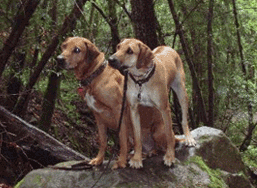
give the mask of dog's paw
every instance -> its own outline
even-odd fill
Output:
[[[164,159],[164,163],[165,165],[170,167],[175,161],[175,157],[172,155],[165,154]]]
[[[97,166],[103,163],[103,159],[99,158],[95,158],[93,159],[88,163],[92,165]]]
[[[186,142],[186,146],[195,146],[196,144],[196,140],[195,142],[194,138],[190,135],[186,137],[186,141],[184,142]]]
[[[112,167],[112,171],[113,170],[120,168],[125,168],[126,166],[126,161],[117,160]]]
[[[142,158],[140,159],[136,159],[133,157],[132,157],[129,162],[130,167],[138,169],[143,167]]]

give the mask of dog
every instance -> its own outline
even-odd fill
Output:
[[[86,102],[88,106],[92,111],[94,115],[98,129],[99,139],[99,151],[96,157],[89,162],[93,165],[98,165],[102,164],[107,146],[107,133],[106,135],[107,128],[118,129],[118,123],[122,104],[122,100],[124,77],[118,70],[111,67],[105,59],[104,53],[99,51],[95,45],[87,39],[80,37],[69,37],[62,43],[61,47],[62,53],[57,57],[57,61],[66,69],[74,71],[76,77],[81,83],[82,87],[78,89],[78,93]],[[142,114],[141,123],[143,130],[143,143],[149,142],[150,147],[145,147],[151,154],[152,150],[152,145],[151,138],[156,142],[156,147],[165,150],[166,146],[164,124],[158,111],[152,110],[151,108],[139,106],[139,112]],[[118,159],[114,164],[112,168],[113,169],[126,167],[127,161],[127,154],[130,148],[128,142],[128,136],[130,133],[133,137],[132,128],[129,111],[128,113],[126,107],[119,135],[120,151]],[[146,116],[151,113],[150,117]],[[178,142],[182,140],[177,139]]]
[[[116,53],[109,57],[109,64],[122,72],[126,70],[129,72],[128,83],[127,98],[130,109],[131,119],[133,126],[135,149],[134,155],[129,162],[130,166],[134,168],[139,168],[143,167],[142,160],[142,151],[141,134],[140,119],[142,118],[138,112],[138,105],[148,106],[156,109],[160,112],[164,122],[167,145],[166,153],[164,156],[164,165],[171,166],[175,160],[175,137],[172,128],[171,110],[169,105],[169,93],[171,88],[174,90],[178,97],[182,110],[182,126],[186,139],[186,144],[193,147],[196,143],[190,133],[187,121],[188,99],[185,84],[185,75],[182,62],[176,51],[169,47],[163,46],[158,47],[152,51],[149,47],[140,41],[132,38],[133,39],[123,39],[117,46]]]
[[[87,39],[80,37],[69,37],[62,43],[61,47],[62,53],[57,58],[58,62],[63,65],[64,69],[73,70],[77,79],[79,80],[82,87],[78,89],[79,95],[86,101],[87,105],[92,111],[95,118],[98,129],[99,141],[99,151],[96,157],[90,161],[90,165],[99,165],[103,162],[107,145],[107,128],[116,129],[118,128],[119,115],[121,110],[123,86],[124,79],[118,71],[109,66],[107,60],[106,62],[104,53],[99,51],[95,45]],[[113,166],[113,168],[122,168],[126,167],[128,150],[127,147],[127,127],[122,125],[120,131],[119,137],[120,151],[118,159]],[[126,117],[124,117],[122,123],[123,125],[126,121]]]

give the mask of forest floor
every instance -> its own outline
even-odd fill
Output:
[[[70,117],[64,107],[60,108],[55,108],[54,113],[52,118],[52,122],[50,130],[48,132],[51,136],[55,138],[67,146],[73,149],[90,158],[96,155],[98,150],[98,141],[97,143],[98,138],[97,129],[93,115],[82,100],[77,101],[72,101],[72,103],[76,108],[76,112],[78,116],[75,118]],[[30,102],[28,107],[28,111],[25,120],[33,125],[37,127],[37,124],[40,119],[42,108],[41,110],[42,104],[41,105],[43,96],[35,92],[32,93]],[[62,106],[62,101],[57,100],[58,106]]]

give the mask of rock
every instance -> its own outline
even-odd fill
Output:
[[[170,169],[163,164],[163,155],[156,156],[148,158],[143,161],[144,168],[140,169],[132,169],[128,167],[124,169],[120,169],[112,171],[109,167],[105,172],[105,169],[107,162],[106,160],[102,166],[91,169],[78,171],[70,170],[59,170],[48,168],[35,170],[26,175],[23,180],[18,183],[16,187],[26,188],[57,187],[72,187],[77,188],[92,187],[95,183],[95,187],[168,187],[172,188],[183,187],[222,187],[236,188],[253,187],[248,178],[247,171],[241,159],[239,151],[237,149],[225,135],[222,131],[213,128],[205,127],[201,127],[192,131],[192,136],[197,140],[197,147],[187,147],[181,142],[176,149],[176,162]],[[78,161],[72,161],[68,162],[60,163],[55,166],[69,166],[78,163]],[[113,162],[109,165],[111,166]]]

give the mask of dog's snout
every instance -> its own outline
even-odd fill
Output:
[[[109,57],[108,61],[111,67],[112,67],[119,70],[122,75],[123,73],[123,76],[125,72],[124,72],[127,67],[123,66],[122,65],[121,63],[115,55],[113,55]]]
[[[114,68],[119,69],[120,67],[119,63],[115,55],[113,55],[109,57],[108,61],[110,65]]]
[[[60,66],[63,66],[65,62],[64,56],[63,55],[59,55],[58,57],[57,55],[57,61]]]
[[[113,55],[111,56],[110,56],[108,60],[110,64],[113,63],[115,63],[117,61],[115,56]]]

